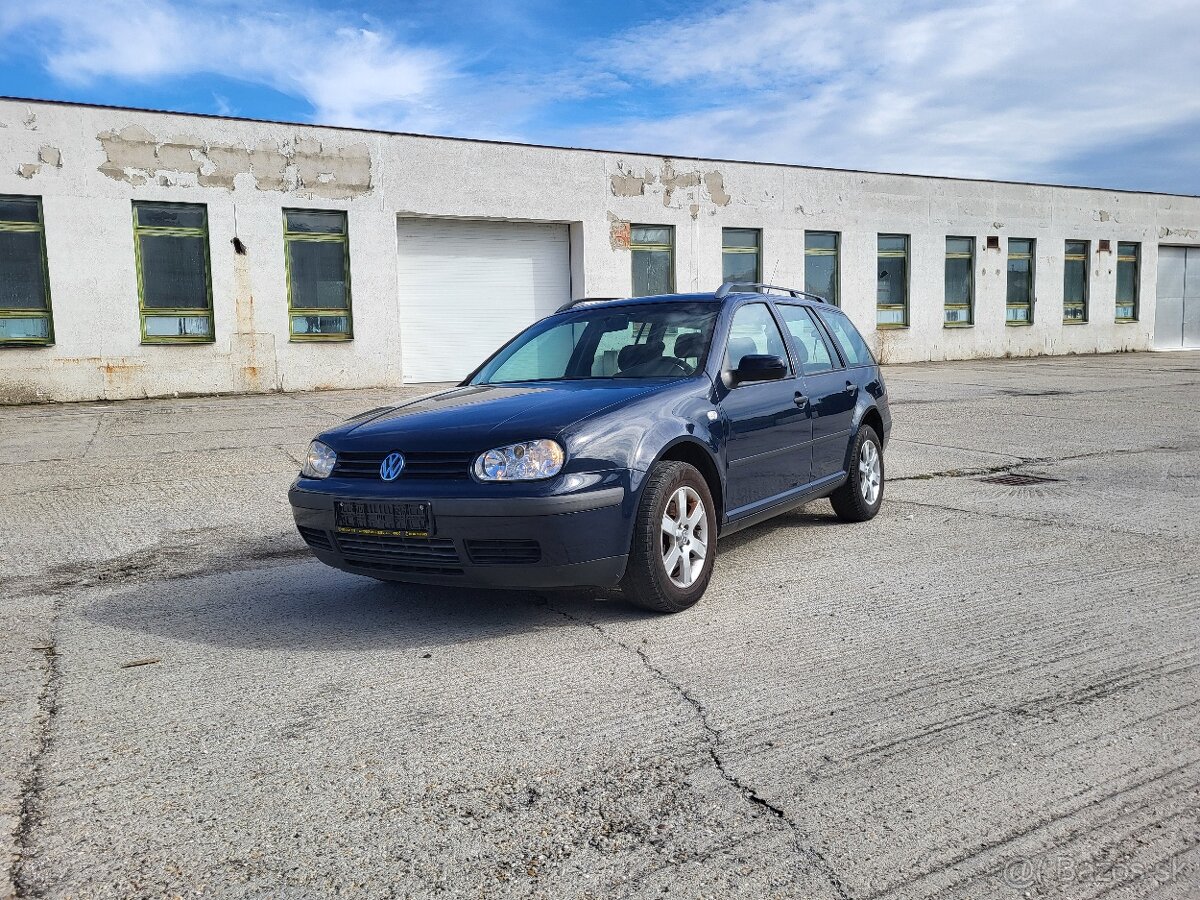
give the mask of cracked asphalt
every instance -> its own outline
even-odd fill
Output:
[[[837,524],[824,501],[722,541],[712,585],[699,607],[671,618],[643,614],[613,598],[385,585],[322,567],[293,533],[285,492],[310,435],[338,419],[415,391],[370,391],[0,408],[5,491],[0,498],[0,838],[6,855],[0,897],[580,897],[791,898],[1200,897],[1200,352],[962,362],[888,368],[895,423],[883,512],[870,524]],[[985,480],[1009,474],[1039,477],[1023,486]]]

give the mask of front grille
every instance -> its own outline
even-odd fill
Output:
[[[338,533],[337,542],[348,564],[400,572],[454,575],[462,574],[461,564],[452,540],[416,538],[397,536]]]
[[[541,558],[540,544],[533,540],[466,540],[465,545],[467,553],[472,563],[479,565],[532,564],[539,562]]]
[[[405,467],[397,480],[414,479],[440,479],[461,480],[469,477],[470,467],[476,454],[453,451],[423,451],[401,452],[405,458]],[[391,451],[342,451],[338,453],[335,467],[332,474],[336,477],[363,478],[379,478],[382,461]]]
[[[334,549],[332,542],[327,532],[323,530],[304,526],[297,526],[299,532],[304,541],[312,548],[332,552]]]

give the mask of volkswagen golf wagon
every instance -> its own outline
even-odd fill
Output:
[[[859,523],[875,517],[884,496],[884,451],[892,428],[885,383],[869,348],[845,314],[819,298],[794,289],[726,283],[715,292],[573,302],[514,337],[456,386],[422,398],[366,412],[317,436],[288,495],[299,532],[319,560],[346,571],[386,580],[509,588],[615,588],[639,606],[662,612],[679,612],[698,602],[710,582],[720,537],[826,496],[839,519]]]

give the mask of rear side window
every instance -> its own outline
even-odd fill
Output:
[[[834,365],[829,348],[820,329],[808,310],[800,306],[787,304],[776,304],[787,329],[792,337],[804,374],[815,374],[832,370]]]
[[[828,308],[818,308],[818,314],[831,333],[848,366],[874,365],[875,361],[863,338],[845,315]]]

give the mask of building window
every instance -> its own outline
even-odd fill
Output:
[[[1006,325],[1032,325],[1033,318],[1034,286],[1035,282],[1034,259],[1035,241],[1028,239],[1008,239]]]
[[[836,232],[813,232],[805,232],[805,291],[821,297],[833,305],[839,305],[839,245],[840,235]]]
[[[41,203],[38,197],[0,196],[0,345],[47,345],[53,343],[53,333]]]
[[[291,338],[295,340],[349,340],[352,336],[352,322],[347,217],[345,212],[320,210],[284,210],[285,241],[290,327]]]
[[[973,287],[974,237],[946,237],[944,321],[947,326],[971,325],[973,321]]]
[[[723,228],[722,233],[722,258],[723,282],[751,283],[761,283],[761,231],[756,229],[732,228]]]
[[[1119,322],[1132,322],[1138,319],[1140,264],[1139,257],[1140,245],[1136,243],[1120,242],[1118,248],[1116,301],[1115,319]]]
[[[1088,241],[1066,241],[1064,261],[1064,292],[1063,319],[1065,323],[1086,323],[1088,316],[1088,273],[1090,249]]]
[[[644,225],[632,225],[631,230],[631,245],[633,296],[647,296],[672,293],[674,289],[674,229],[670,226]]]
[[[908,235],[879,234],[878,238],[877,295],[877,325],[885,327],[900,327],[908,325]]]
[[[201,205],[143,202],[134,202],[133,209],[142,343],[188,343],[211,342],[214,338],[206,206]]]

